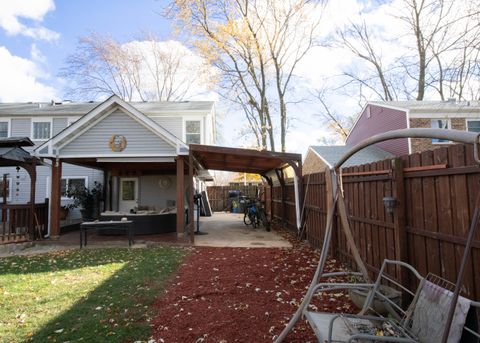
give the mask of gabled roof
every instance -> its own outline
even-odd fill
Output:
[[[41,102],[39,103],[0,103],[0,115],[9,116],[83,116],[104,102],[73,102],[53,103]],[[154,101],[152,102],[127,102],[132,106],[146,115],[170,113],[209,113],[214,107],[214,101]]]
[[[349,159],[347,161],[342,167],[352,166],[366,164],[386,159],[396,157],[392,154],[391,154],[376,146],[370,146],[365,148],[358,152]],[[308,148],[312,150],[331,168],[335,163],[339,161],[340,159],[351,147],[345,146],[311,146]]]
[[[117,96],[113,95],[92,109],[78,120],[35,149],[36,154],[50,156],[54,153],[52,149],[60,147],[72,141],[79,136],[86,130],[91,127],[104,116],[114,109],[118,108],[122,110],[125,114],[130,116],[173,146],[179,152],[188,152],[188,146],[174,135],[137,109]],[[48,146],[48,152],[44,154],[43,150]]]

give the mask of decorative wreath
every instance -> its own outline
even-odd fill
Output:
[[[112,135],[109,140],[109,145],[111,150],[115,152],[119,152],[124,150],[125,149],[127,145],[127,141],[124,135]]]
[[[172,180],[168,176],[164,176],[159,179],[158,184],[161,189],[166,189],[170,188],[171,184],[172,184]]]

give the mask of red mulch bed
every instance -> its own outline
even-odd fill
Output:
[[[271,342],[281,331],[296,310],[308,287],[318,262],[319,254],[308,246],[292,240],[294,247],[290,249],[266,248],[194,248],[187,258],[163,296],[158,299],[154,305],[158,310],[158,316],[152,320],[153,339],[162,342]],[[319,295],[314,303],[318,310],[334,312],[354,312],[355,308],[346,295],[338,292]],[[288,336],[286,342],[301,342],[316,341],[311,328],[302,320]],[[325,267],[328,272],[341,270],[340,265],[334,260],[330,259]]]

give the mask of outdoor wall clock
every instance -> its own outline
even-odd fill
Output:
[[[111,150],[115,152],[119,152],[123,151],[126,147],[127,145],[127,141],[124,135],[112,135],[109,140],[109,145]]]
[[[160,177],[158,184],[161,189],[167,189],[171,187],[172,182],[171,178],[167,176]]]

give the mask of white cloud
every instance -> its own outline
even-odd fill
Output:
[[[31,60],[13,55],[4,47],[0,47],[0,75],[3,75],[0,79],[0,102],[7,102],[43,101],[48,101],[55,98],[55,89],[38,80],[47,76],[38,65]],[[38,51],[34,53],[40,53]]]
[[[55,6],[53,0],[15,0],[13,1],[2,1],[0,13],[0,27],[4,29],[8,35],[22,35],[37,39],[51,41],[59,38],[59,34],[45,27],[40,25],[47,13],[55,9]],[[27,25],[21,22],[21,18],[23,20],[33,21],[32,25]]]

